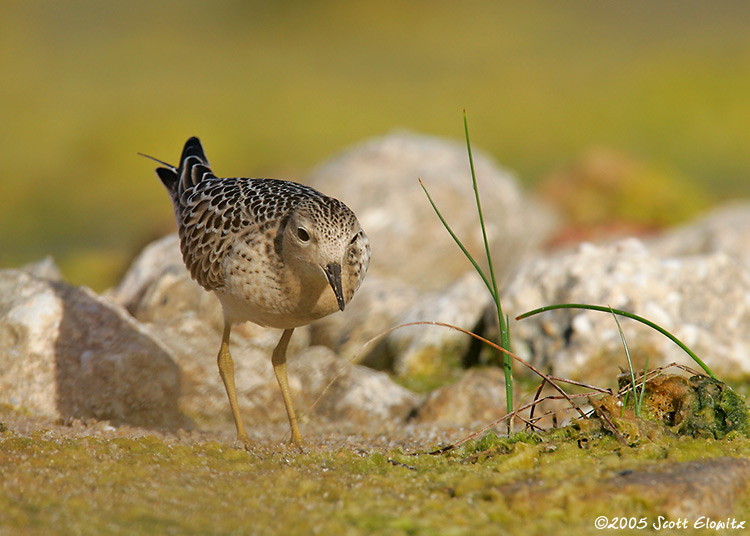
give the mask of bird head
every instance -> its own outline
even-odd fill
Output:
[[[283,243],[284,257],[305,271],[319,273],[325,277],[335,296],[339,310],[343,311],[348,300],[354,292],[346,290],[342,271],[353,240],[361,230],[355,216],[346,206],[334,199],[325,197],[319,199],[310,199],[300,202],[291,213],[284,230]]]

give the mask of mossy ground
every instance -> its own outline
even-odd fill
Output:
[[[310,424],[305,432],[310,443],[303,451],[269,442],[248,452],[234,448],[226,436],[159,432],[94,425],[62,426],[26,417],[5,408],[0,415],[0,534],[496,534],[547,534],[563,525],[580,533],[596,532],[593,526],[596,516],[646,516],[655,522],[661,508],[639,496],[600,491],[603,480],[626,471],[671,462],[720,457],[750,457],[750,440],[736,432],[723,439],[678,437],[670,433],[629,448],[599,427],[570,427],[543,434],[519,434],[514,440],[490,435],[439,455],[428,454],[439,435],[410,428],[388,432],[392,437],[367,431],[353,438]],[[737,519],[750,519],[750,501],[740,499],[734,508]]]

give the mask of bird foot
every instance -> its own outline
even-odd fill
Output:
[[[233,447],[242,450],[251,451],[255,449],[258,444],[246,435],[242,436],[238,436],[235,441]]]
[[[288,444],[289,448],[295,449],[295,448],[302,454],[306,453],[305,452],[306,443],[300,438],[301,439],[294,439],[290,440]]]

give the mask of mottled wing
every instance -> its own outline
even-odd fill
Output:
[[[205,179],[194,186],[184,191],[176,211],[182,256],[191,276],[207,290],[216,290],[223,286],[225,277],[223,261],[231,251],[236,239],[246,231],[252,229],[257,223],[245,205],[240,183],[241,179],[219,179],[214,177]]]
[[[251,242],[254,236],[259,236],[271,226],[277,228],[286,218],[300,198],[307,196],[321,196],[316,190],[294,183],[274,179],[220,178],[205,176],[193,186],[184,191],[180,201],[179,228],[183,258],[193,278],[209,291],[219,289],[225,284],[224,260],[240,241]]]

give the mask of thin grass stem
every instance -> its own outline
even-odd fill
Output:
[[[464,127],[468,154],[473,187],[483,240],[487,259],[488,267],[491,279],[492,287],[490,291],[495,300],[499,309],[498,313],[501,318],[499,322],[503,323],[502,313],[499,307],[497,284],[490,251],[483,215],[476,177],[470,141],[466,113],[464,110]],[[501,325],[501,332],[503,330]]]
[[[624,347],[630,373],[632,390],[635,401],[637,403],[637,387],[636,380],[631,358],[623,330],[617,317],[611,306],[608,306],[619,332],[620,337]],[[639,406],[636,404],[635,411],[636,417],[640,416]]]
[[[651,321],[633,313],[607,307],[587,304],[556,304],[542,307],[522,314],[516,317],[516,320],[521,320],[540,313],[552,310],[563,309],[583,309],[610,313],[611,312],[635,320],[648,326],[657,331],[668,338],[689,355],[704,371],[707,374],[712,378],[717,379],[709,367],[691,350],[675,336],[665,329]]]
[[[510,335],[508,327],[508,319],[503,313],[498,291],[496,278],[490,251],[477,182],[470,140],[467,117],[464,109],[464,128],[468,155],[472,180],[480,226],[482,233],[486,257],[492,285],[490,292],[493,298],[497,314],[500,337],[500,346],[506,350],[510,350]],[[503,368],[505,377],[506,395],[506,403],[508,408],[513,408],[513,389],[512,360],[507,354],[503,354]]]
[[[643,379],[642,379],[640,396],[636,400],[637,404],[636,407],[637,415],[639,416],[641,411],[644,397],[645,393],[645,386],[648,370],[648,356],[647,354],[643,374]]]
[[[441,222],[455,242],[473,266],[482,279],[485,285],[488,289],[494,301],[497,298],[493,287],[478,264],[473,257],[468,251],[458,237],[453,231],[438,209],[421,179],[418,179],[419,183],[426,195],[431,205]]]

